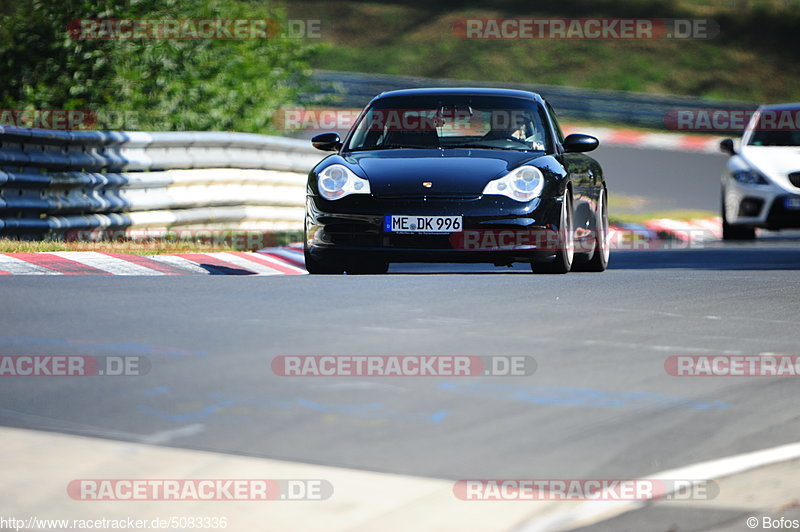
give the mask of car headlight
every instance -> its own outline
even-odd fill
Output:
[[[732,177],[738,182],[742,184],[749,185],[765,185],[769,184],[765,177],[759,173],[753,170],[741,170],[739,171],[733,172]]]
[[[522,166],[500,178],[489,182],[483,191],[483,195],[502,195],[517,201],[524,202],[528,201],[538,196],[542,191],[544,184],[544,177],[541,171],[537,168],[530,166]]]
[[[325,199],[332,200],[336,200],[351,194],[371,194],[370,185],[368,180],[359,177],[344,165],[338,164],[334,164],[321,171],[318,175],[318,188],[320,193]]]

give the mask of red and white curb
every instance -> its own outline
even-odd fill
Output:
[[[713,217],[702,219],[678,220],[665,218],[649,220],[640,224],[632,223],[623,223],[610,226],[612,236],[636,235],[639,239],[648,241],[661,240],[665,238],[687,242],[699,243],[718,240],[722,239],[722,223],[720,217]]]
[[[305,263],[303,247],[303,243],[294,243],[287,246],[272,248],[266,248],[259,251],[259,253],[276,261],[281,261],[302,269],[305,271]]]
[[[117,275],[152,276],[175,275],[301,275],[307,273],[302,266],[302,253],[290,248],[278,248],[278,252],[255,253],[241,252],[201,253],[184,253],[172,255],[153,255],[149,256],[104,252],[53,252],[31,253],[0,253],[0,274],[25,275]]]
[[[156,255],[146,256],[108,252],[51,252],[29,253],[0,253],[0,275],[117,275],[140,276],[189,275],[306,275],[302,244],[293,244],[288,246],[264,249],[257,252],[184,253],[171,255]],[[721,239],[721,218],[716,218],[690,220],[656,219],[639,224],[627,223],[611,225],[612,250],[616,241],[621,249],[631,249],[625,242],[626,237],[635,235],[637,239],[650,242],[659,241],[665,238],[696,243]]]
[[[565,134],[578,133],[583,133],[597,137],[602,145],[658,149],[662,150],[683,151],[706,153],[720,153],[719,142],[723,137],[693,134],[646,132],[628,129],[565,126]]]

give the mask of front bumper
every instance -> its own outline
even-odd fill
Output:
[[[309,194],[306,203],[306,249],[315,259],[340,261],[353,260],[377,260],[391,262],[486,262],[500,264],[515,262],[547,260],[556,254],[551,240],[545,241],[545,234],[554,234],[558,229],[562,198],[537,198],[525,204],[501,197],[401,199],[382,199],[365,196],[352,196],[335,201],[329,201]],[[384,229],[384,215],[425,215],[462,216],[463,227],[461,232],[431,234],[395,233]]]
[[[731,224],[771,229],[794,228],[800,228],[800,208],[790,208],[786,202],[791,198],[800,198],[800,192],[794,195],[775,185],[753,186],[742,185],[731,178],[726,178],[724,183],[725,215],[727,222]]]

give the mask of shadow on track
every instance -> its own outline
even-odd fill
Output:
[[[658,251],[629,251],[613,253],[608,269],[684,269],[707,270],[800,270],[800,247],[768,247],[755,244],[746,245],[726,245],[719,247],[701,249]]]
[[[738,244],[733,243],[709,242],[704,248],[688,249],[636,250],[622,250],[612,252],[609,269],[616,270],[681,269],[731,271],[800,270],[800,241],[796,238],[773,238]],[[528,264],[516,263],[511,267],[497,267],[487,264],[432,264],[408,263],[391,265],[389,274],[416,275],[446,274],[475,275],[529,274],[530,270]]]

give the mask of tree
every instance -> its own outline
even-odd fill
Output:
[[[0,73],[5,81],[0,91],[0,109],[89,109],[97,115],[101,126],[118,129],[173,130],[232,130],[263,133],[271,130],[270,118],[274,110],[295,100],[308,77],[307,62],[315,47],[277,30],[285,28],[286,20],[282,10],[269,4],[240,0],[79,0],[27,0],[16,3],[0,4]],[[166,20],[209,19],[266,19],[270,30],[266,39],[202,39],[193,40],[150,38],[137,40],[84,38],[88,33],[67,31],[80,29],[80,19],[132,19],[162,23]]]

